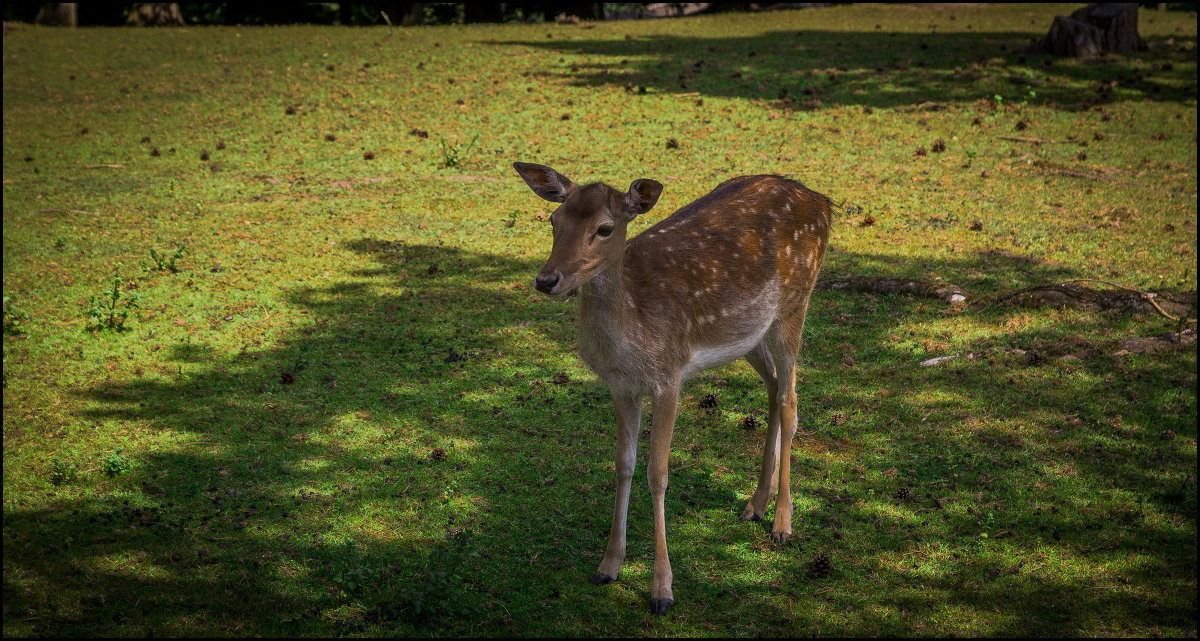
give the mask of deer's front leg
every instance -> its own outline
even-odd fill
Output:
[[[655,558],[651,599],[651,613],[657,615],[665,614],[673,604],[673,576],[668,553],[665,525],[665,494],[668,484],[668,463],[671,441],[678,403],[678,385],[673,385],[656,395],[653,404],[653,426],[651,438],[651,450],[648,468],[648,480],[652,498],[655,533]]]
[[[615,464],[617,480],[616,497],[608,543],[605,554],[596,573],[590,579],[591,583],[597,585],[608,583],[616,579],[626,554],[626,526],[631,484],[636,461],[637,440],[640,429],[640,418],[641,408],[640,399],[636,397],[623,397],[613,394],[617,423],[617,442]]]

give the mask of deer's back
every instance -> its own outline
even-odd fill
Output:
[[[626,275],[649,277],[638,285],[645,290],[665,289],[668,278],[675,289],[682,287],[697,299],[696,292],[707,289],[732,287],[740,291],[754,291],[762,288],[766,281],[778,278],[781,289],[811,290],[827,243],[830,226],[831,207],[828,198],[805,187],[800,182],[773,175],[756,175],[731,179],[629,241],[626,248]]]
[[[794,181],[771,174],[733,178],[627,242],[622,275],[633,312],[643,324],[680,336],[681,340],[669,346],[669,352],[655,356],[682,368],[689,373],[731,361],[757,345],[774,319],[804,311],[826,249],[830,226],[830,200]]]

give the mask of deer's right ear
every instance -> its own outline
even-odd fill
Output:
[[[536,194],[546,200],[553,202],[564,202],[567,198],[577,187],[571,180],[549,167],[544,165],[529,163],[513,162],[514,168]]]

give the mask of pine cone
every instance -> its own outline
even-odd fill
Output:
[[[760,423],[759,419],[753,415],[747,415],[742,422],[742,426],[744,430],[751,431],[755,430],[759,427]]]
[[[842,412],[838,411],[833,413],[831,417],[831,420],[834,426],[839,426],[843,425],[846,421],[846,415]]]
[[[824,553],[818,553],[809,564],[809,576],[813,578],[821,578],[827,576],[832,569],[831,559]]]
[[[910,498],[910,491],[908,487],[901,487],[893,494],[894,498],[898,500],[905,501]]]
[[[717,405],[717,399],[715,395],[710,393],[705,395],[699,404],[700,409],[710,412],[716,409]]]
[[[447,457],[445,450],[441,448],[434,448],[429,455],[429,459],[434,461],[438,461],[445,460]]]

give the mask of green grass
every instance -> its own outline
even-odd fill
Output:
[[[667,511],[677,604],[664,619],[647,613],[654,545],[643,449],[631,504],[628,559],[618,583],[597,588],[586,583],[604,549],[613,498],[613,414],[606,390],[574,355],[576,303],[537,295],[531,281],[549,251],[548,209],[510,169],[513,160],[550,164],[578,181],[654,178],[667,185],[658,207],[633,225],[639,231],[736,174],[791,174],[842,205],[823,274],[943,278],[976,293],[1091,276],[1149,290],[1196,290],[1196,14],[1142,11],[1140,29],[1151,50],[1087,63],[1021,54],[1067,6],[945,8],[854,6],[818,10],[575,26],[521,25],[395,29],[319,27],[59,30],[21,26],[4,36],[3,294],[29,316],[4,320],[4,635],[145,635],[797,635],[1194,636],[1196,632],[1196,346],[1118,357],[1118,340],[1178,329],[1158,315],[1008,308],[965,310],[901,296],[822,292],[814,296],[800,370],[801,427],[793,464],[796,541],[772,546],[768,525],[736,520],[755,482],[767,399],[746,363],[706,373],[686,387],[675,437]],[[142,297],[120,331],[89,329],[88,301],[111,287],[114,274]],[[918,361],[961,351],[979,355],[924,369]],[[806,573],[817,552],[833,559],[828,577]],[[183,247],[175,272],[151,259]],[[706,393],[719,400],[714,413],[697,406]],[[1001,135],[1060,141],[1038,145]]]

